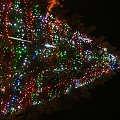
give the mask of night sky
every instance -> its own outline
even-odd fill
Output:
[[[113,0],[108,2],[104,0],[96,1],[96,2],[92,0],[65,0],[65,6],[69,8],[69,10],[78,14],[79,15],[81,13],[83,17],[83,22],[87,23],[89,25],[93,25],[97,27],[97,29],[96,34],[105,36],[106,40],[111,41],[109,42],[115,46],[116,46],[120,47],[120,40],[118,40],[119,38],[119,22],[120,8],[118,2],[116,2]]]

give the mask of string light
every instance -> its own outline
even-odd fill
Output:
[[[45,15],[41,12],[40,7],[37,3],[32,2],[32,0],[17,0],[15,1],[11,0],[7,1],[1,0],[0,3],[0,27],[2,28],[0,31],[0,76],[1,94],[0,98],[1,108],[1,113],[3,114],[12,113],[33,104],[33,105],[40,104],[53,99],[61,93],[66,94],[70,92],[72,88],[77,88],[89,83],[100,77],[105,74],[109,74],[112,70],[120,66],[117,61],[117,57],[111,54],[109,54],[106,48],[102,48],[96,45],[91,39],[77,31],[73,33],[71,29],[68,25],[52,15],[48,11]]]

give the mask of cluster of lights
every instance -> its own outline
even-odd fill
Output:
[[[55,97],[60,95],[60,93],[66,94],[69,93],[72,88],[77,88],[93,81],[98,78],[104,74],[108,74],[114,69],[119,67],[117,59],[114,55],[108,53],[106,48],[98,47],[91,39],[84,35],[77,32],[73,32],[67,24],[56,18],[48,12],[45,15],[41,13],[40,6],[36,3],[32,2],[32,0],[15,0],[13,3],[13,0],[9,0],[8,2],[1,0],[0,3],[0,27],[2,28],[0,31],[0,77],[1,93],[0,97],[1,109],[1,113],[4,114],[11,113],[24,108],[32,104],[38,104],[46,102],[51,100]]]

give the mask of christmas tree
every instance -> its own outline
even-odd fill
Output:
[[[11,113],[21,109],[25,108],[30,105],[32,105],[44,103],[53,99],[61,94],[65,94],[69,93],[72,89],[80,87],[89,83],[106,74],[110,74],[112,70],[120,67],[120,62],[116,56],[106,50],[108,49],[98,45],[89,37],[77,31],[72,30],[66,23],[51,14],[50,11],[51,7],[48,11],[43,12],[43,9],[40,4],[36,1],[32,2],[32,0],[0,0],[0,28],[1,26],[0,35],[0,76],[1,92],[0,96],[1,108],[1,113],[4,114]]]

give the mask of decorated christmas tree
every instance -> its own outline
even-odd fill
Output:
[[[66,23],[51,14],[50,12],[51,6],[48,11],[42,12],[43,9],[39,3],[38,5],[38,1],[26,0],[1,0],[0,3],[0,66],[0,80],[1,90],[0,97],[1,109],[1,113],[5,115],[5,114],[14,112],[21,109],[25,108],[30,105],[32,105],[44,103],[53,99],[61,94],[65,94],[69,93],[72,89],[77,88],[90,83],[97,79],[106,74],[110,74],[113,69],[120,68],[120,62],[117,56],[111,53],[105,48],[98,45],[89,37],[77,31],[72,30]]]

